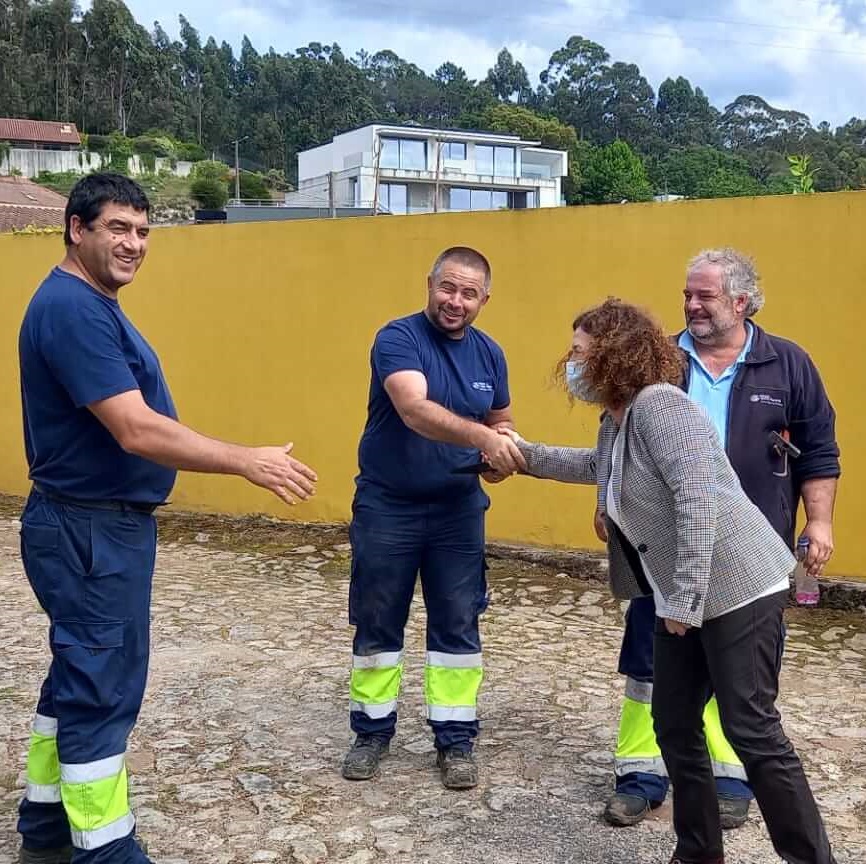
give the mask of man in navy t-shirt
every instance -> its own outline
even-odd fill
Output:
[[[471,326],[490,295],[490,266],[480,252],[458,246],[441,253],[428,278],[428,305],[422,312],[389,323],[377,333],[371,354],[372,375],[367,422],[361,441],[350,537],[353,555],[349,605],[354,627],[350,725],[357,737],[343,764],[343,776],[359,780],[374,777],[396,727],[396,709],[402,673],[403,634],[419,570],[427,612],[427,650],[425,681],[428,721],[433,729],[443,783],[450,788],[470,788],[478,783],[472,748],[478,729],[476,702],[483,671],[477,617],[485,607],[484,514],[490,500],[481,488],[478,469],[483,457],[491,482],[505,478],[524,466],[520,452],[497,428],[512,426],[506,362],[502,350],[490,337]]]
[[[156,545],[155,508],[170,495],[177,469],[239,475],[290,503],[314,493],[315,472],[290,456],[291,446],[250,448],[210,439],[179,423],[157,356],[118,305],[118,289],[132,281],[147,252],[149,203],[141,188],[126,176],[94,173],[78,182],[71,192],[65,215],[66,258],[46,278],[31,300],[20,329],[19,350],[25,447],[33,488],[21,518],[21,552],[28,579],[50,622],[49,639],[53,660],[39,697],[27,763],[27,788],[19,813],[22,864],[137,864],[149,861],[133,837],[134,820],[129,808],[124,753],[144,696],[149,652],[150,597]]]

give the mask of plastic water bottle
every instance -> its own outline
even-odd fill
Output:
[[[797,543],[796,550],[797,564],[794,571],[795,593],[796,602],[800,606],[816,606],[820,598],[819,584],[816,577],[808,573],[804,565],[804,561],[809,547],[809,537],[800,537]]]

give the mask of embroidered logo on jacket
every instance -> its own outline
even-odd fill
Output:
[[[750,398],[750,402],[773,406],[782,407],[784,404],[783,400],[769,394],[753,394]]]

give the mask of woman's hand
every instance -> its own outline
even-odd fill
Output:
[[[668,633],[672,635],[685,636],[690,627],[691,626],[665,617],[664,623]]]

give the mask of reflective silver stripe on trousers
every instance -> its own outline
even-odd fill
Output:
[[[653,689],[653,682],[641,682],[627,676],[625,690],[625,697],[633,701],[647,704],[651,704]]]
[[[116,840],[124,838],[133,832],[135,825],[135,819],[130,811],[124,816],[105,826],[91,831],[83,831],[71,830],[72,843],[77,849],[92,850],[100,848]]]
[[[639,772],[663,777],[668,777],[667,771],[664,761],[661,757],[626,757],[615,759],[615,775],[620,776]]]
[[[60,784],[39,784],[28,782],[26,788],[25,796],[30,802],[37,803],[61,803],[61,799]]]
[[[34,718],[32,725],[32,732],[45,737],[57,737],[58,722],[56,718],[48,717],[37,713]]]
[[[482,666],[482,653],[464,654],[454,654],[432,651],[427,652],[426,661],[427,666],[446,668],[477,668]]]
[[[427,705],[428,719],[435,722],[446,722],[450,721],[471,722],[477,720],[477,709],[473,706],[449,706]]]
[[[119,775],[123,769],[125,754],[121,753],[113,756],[87,763],[60,763],[61,783],[72,784],[89,783]]]
[[[350,711],[357,711],[365,714],[372,719],[382,719],[386,717],[397,709],[397,700],[392,700],[382,703],[364,703],[352,701],[350,705]]]
[[[744,767],[740,764],[732,764],[722,763],[712,759],[713,776],[717,778],[726,778],[740,780],[748,783],[748,778]]]
[[[353,655],[353,668],[360,669],[395,667],[401,663],[403,658],[403,651],[397,652],[383,652],[367,656]]]

